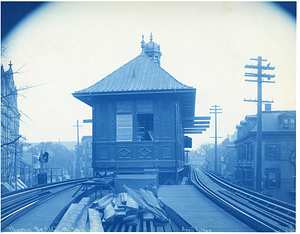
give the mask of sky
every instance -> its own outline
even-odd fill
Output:
[[[268,2],[138,2],[48,2],[35,10],[15,27],[2,41],[7,51],[1,55],[2,65],[7,71],[9,62],[13,62],[13,70],[18,72],[14,76],[17,88],[27,86],[34,87],[19,93],[18,105],[22,114],[20,132],[29,142],[54,141],[77,141],[76,120],[82,126],[79,130],[80,138],[84,135],[91,135],[91,124],[82,121],[92,117],[92,108],[71,96],[74,92],[91,86],[140,54],[142,35],[144,35],[146,44],[150,39],[150,33],[153,33],[153,41],[161,45],[161,67],[179,81],[196,89],[196,99],[195,116],[211,116],[211,127],[200,135],[191,135],[193,139],[193,148],[197,149],[201,144],[214,143],[215,120],[209,109],[218,104],[223,111],[218,116],[218,128],[219,143],[236,130],[236,126],[248,115],[256,114],[257,104],[243,101],[245,99],[255,99],[257,95],[257,84],[253,82],[246,82],[245,72],[256,71],[244,68],[246,64],[257,64],[252,58],[262,57],[276,69],[269,74],[275,74],[275,84],[263,84],[263,99],[273,100],[272,110],[296,110],[296,24],[294,19],[283,10]]]

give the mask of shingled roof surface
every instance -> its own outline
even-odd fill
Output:
[[[193,89],[193,87],[187,86],[181,83],[173,77],[167,72],[162,68],[151,60],[146,54],[142,53],[141,54],[127,63],[110,74],[93,85],[85,89],[75,92],[76,94],[85,93],[117,92],[120,91],[134,91],[157,90],[162,90],[185,89]]]

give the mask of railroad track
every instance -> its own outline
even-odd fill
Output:
[[[1,198],[1,230],[2,230],[15,220],[30,210],[42,203],[54,197],[75,187],[80,187],[81,183],[89,179],[77,179],[79,180],[74,180],[45,185],[16,191],[2,195]]]
[[[212,200],[228,212],[245,223],[256,231],[279,232],[288,232],[295,231],[295,206],[291,205],[246,189],[240,187],[227,182],[206,171],[196,168],[192,169],[191,180],[196,187],[209,198]]]

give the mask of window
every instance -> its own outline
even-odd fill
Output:
[[[283,125],[284,129],[288,129],[289,127],[289,122],[287,118],[286,117],[283,121]]]
[[[137,120],[138,124],[137,133],[137,139],[140,141],[152,141],[153,139],[153,114],[137,114]]]
[[[280,186],[280,171],[277,169],[266,169],[265,174],[266,175],[265,182],[265,188],[279,188]]]
[[[265,155],[266,159],[279,159],[280,157],[280,145],[276,144],[266,144],[265,147]]]
[[[132,141],[132,115],[130,114],[126,115],[116,115],[116,140],[119,141]]]
[[[295,124],[295,119],[292,118],[290,121],[290,128],[291,130],[295,130],[296,129]]]
[[[280,122],[279,129],[282,130],[295,130],[296,128],[296,121],[295,116],[291,114],[284,113],[278,117],[279,119],[279,124]]]

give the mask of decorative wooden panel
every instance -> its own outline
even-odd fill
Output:
[[[109,157],[108,153],[109,147],[98,147],[98,152],[97,159],[103,160],[105,159],[106,161]]]
[[[151,147],[138,147],[138,158],[141,159],[151,159],[152,157],[152,151]]]
[[[132,157],[132,151],[131,147],[117,147],[118,155],[118,159],[122,160],[123,159],[131,159]]]
[[[171,159],[172,157],[172,151],[171,146],[163,146],[162,149],[162,159]]]

